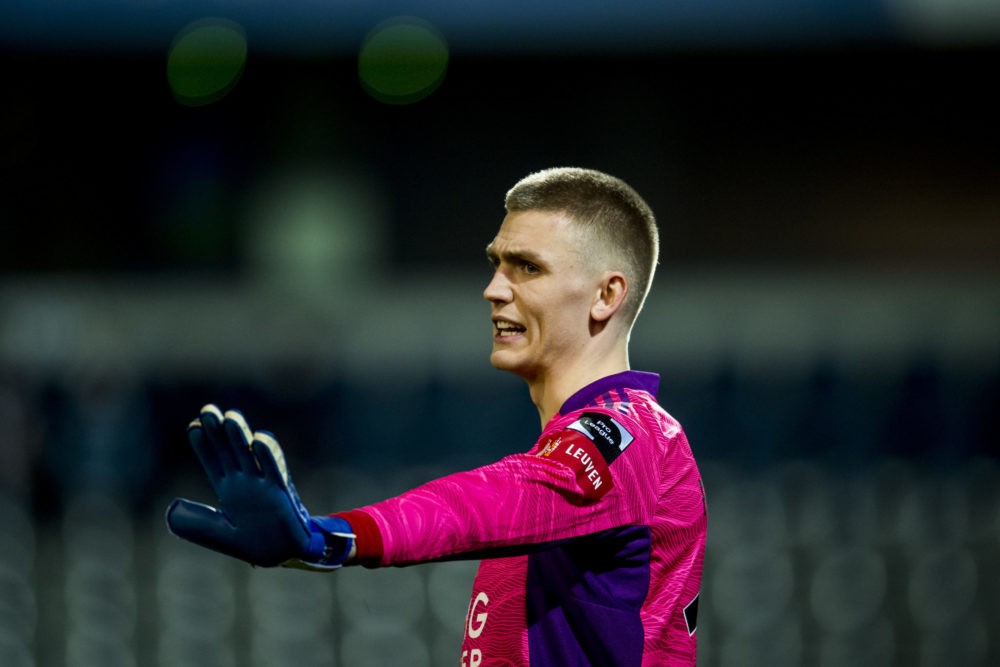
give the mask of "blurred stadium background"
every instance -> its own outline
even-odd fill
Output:
[[[569,163],[622,175],[646,196],[659,216],[665,245],[659,279],[633,340],[633,365],[663,374],[662,402],[684,423],[703,468],[712,520],[701,618],[701,664],[711,667],[1000,665],[1000,468],[997,457],[1000,374],[1000,105],[996,100],[1000,6],[987,0],[835,0],[552,2],[174,2],[27,0],[0,5],[0,425],[0,666],[17,667],[456,665],[474,563],[328,575],[250,569],[180,543],[165,532],[161,510],[178,493],[209,500],[210,492],[184,438],[184,426],[206,401],[243,409],[253,425],[279,434],[309,508],[332,511],[374,501],[439,474],[483,463],[533,442],[537,417],[520,382],[489,369],[483,248],[500,222],[504,189],[531,170]]]

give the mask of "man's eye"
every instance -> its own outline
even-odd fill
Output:
[[[536,274],[540,272],[540,269],[535,265],[529,262],[525,262],[523,265],[523,269],[526,273],[531,274]]]

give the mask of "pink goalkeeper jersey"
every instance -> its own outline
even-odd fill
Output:
[[[660,380],[655,374],[628,371],[601,379],[576,393],[547,424],[535,445],[526,453],[508,456],[493,464],[434,480],[396,497],[344,514],[358,533],[359,559],[368,566],[390,566],[452,558],[482,558],[467,615],[461,661],[462,666],[517,665],[572,667],[576,665],[653,666],[695,665],[695,628],[708,520],[701,478],[681,425],[661,408],[654,397]]]

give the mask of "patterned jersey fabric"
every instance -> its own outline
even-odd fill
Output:
[[[358,534],[358,559],[370,566],[391,566],[451,558],[482,558],[467,615],[461,665],[518,665],[571,667],[576,665],[657,666],[695,665],[696,620],[707,528],[707,514],[700,475],[682,428],[654,399],[660,379],[655,374],[627,371],[597,381],[573,395],[547,424],[532,449],[483,467],[442,477],[387,500],[345,514]]]

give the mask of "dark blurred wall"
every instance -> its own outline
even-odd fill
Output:
[[[386,665],[385,647],[403,647],[415,666],[452,661],[467,595],[467,570],[350,573],[309,587],[283,573],[248,573],[176,542],[162,528],[162,507],[174,493],[211,500],[183,428],[205,402],[242,408],[255,427],[275,431],[318,512],[374,500],[436,475],[528,448],[539,429],[522,383],[488,368],[488,308],[479,294],[489,278],[483,254],[503,215],[502,196],[511,184],[534,169],[563,164],[595,167],[628,179],[658,212],[663,264],[635,333],[632,364],[662,374],[661,402],[683,422],[704,470],[714,528],[707,571],[703,663],[709,665],[988,665],[997,663],[998,399],[1000,398],[1000,106],[994,93],[1000,50],[987,29],[945,41],[930,28],[959,24],[924,20],[893,32],[893,11],[906,3],[770,3],[753,24],[730,3],[708,3],[735,12],[727,22],[695,12],[671,28],[622,21],[596,34],[597,2],[560,37],[495,9],[498,22],[526,41],[439,25],[453,47],[442,84],[426,100],[386,105],[363,90],[354,53],[363,23],[346,25],[336,48],[317,48],[329,18],[302,34],[302,49],[268,40],[267,24],[248,23],[248,54],[241,76],[224,97],[204,106],[186,106],[170,95],[165,50],[194,5],[182,2],[134,36],[110,19],[89,40],[55,22],[45,39],[31,37],[45,23],[35,9],[0,29],[0,665]],[[273,23],[272,40],[303,30],[303,14]],[[299,600],[312,600],[316,621],[302,625]]]
[[[269,175],[302,163],[336,164],[369,177],[377,184],[389,224],[389,270],[445,261],[474,267],[501,214],[502,193],[529,170],[556,164],[587,164],[623,175],[648,197],[661,218],[667,243],[665,260],[674,264],[856,267],[868,265],[938,269],[991,269],[1000,250],[996,107],[989,83],[999,61],[995,49],[873,47],[715,52],[495,56],[455,53],[442,86],[428,98],[410,106],[383,105],[360,89],[354,58],[295,59],[251,52],[242,78],[224,100],[192,109],[173,102],[166,86],[163,55],[13,52],[0,59],[5,83],[1,211],[7,235],[0,253],[4,273],[78,271],[115,272],[240,271],[239,238],[257,190]]]

